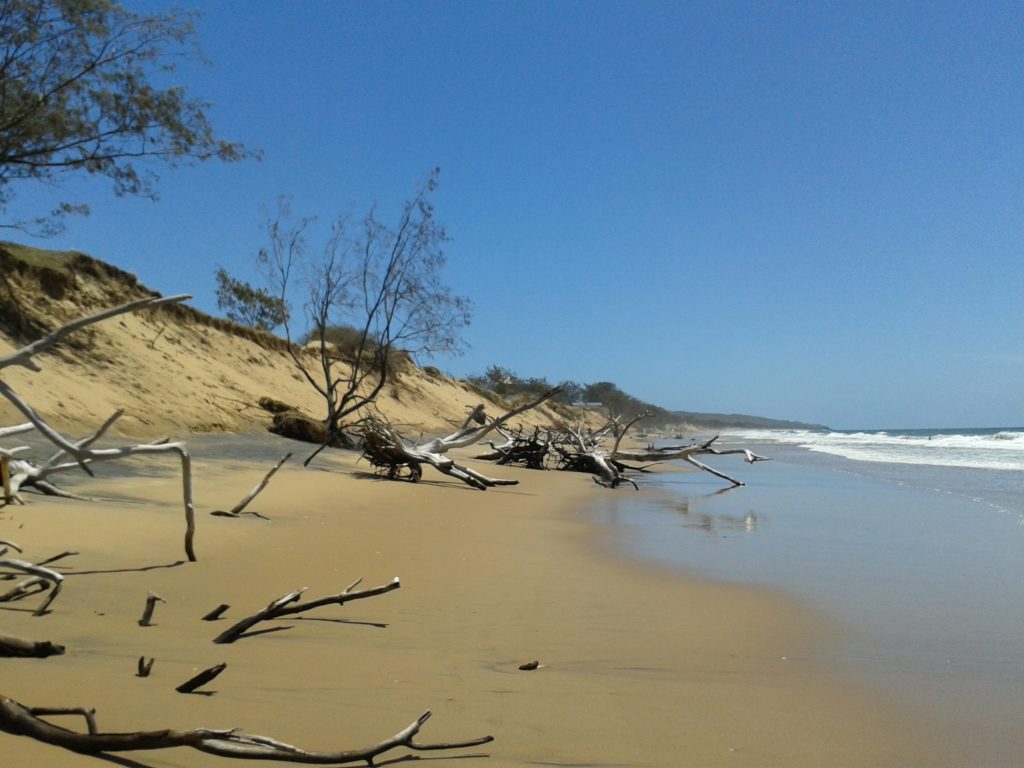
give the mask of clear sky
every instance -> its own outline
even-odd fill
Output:
[[[48,210],[58,199],[90,203],[93,213],[46,242],[10,236],[41,247],[82,250],[137,274],[144,284],[165,294],[192,292],[195,306],[216,314],[214,270],[220,264],[239,277],[254,278],[254,254],[264,244],[263,209],[285,193],[298,213],[328,220],[345,211],[365,212],[371,204],[392,219],[431,167],[442,167],[436,213],[449,232],[447,280],[476,304],[467,355],[432,361],[451,374],[464,375],[498,363],[522,375],[592,382],[609,379],[633,395],[672,409],[745,413],[818,422],[841,428],[1023,425],[1024,413],[1024,5],[1019,2],[860,2],[212,2],[201,4],[200,41],[211,66],[183,60],[176,78],[215,106],[209,111],[219,135],[265,151],[263,161],[162,172],[159,203],[114,197],[104,185],[71,180],[58,189],[23,187],[8,215]],[[156,1],[125,4],[141,12],[168,7]]]

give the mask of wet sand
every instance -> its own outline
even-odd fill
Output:
[[[492,474],[519,478],[521,486],[478,492],[429,473],[418,486],[376,480],[349,456],[337,453],[317,464],[329,472],[287,464],[251,508],[271,519],[212,517],[209,511],[230,507],[262,477],[270,463],[208,458],[196,453],[197,563],[181,564],[183,521],[174,461],[152,477],[97,478],[79,489],[111,500],[89,504],[31,497],[27,506],[0,509],[0,539],[14,540],[35,560],[69,549],[81,553],[66,562],[67,584],[47,617],[32,617],[33,603],[0,606],[0,632],[67,644],[68,655],[44,660],[0,660],[0,693],[32,706],[95,706],[101,730],[234,726],[313,749],[361,746],[393,734],[427,708],[435,712],[421,738],[446,741],[492,734],[496,742],[471,751],[470,765],[505,766],[939,766],[948,764],[906,714],[820,662],[842,634],[807,606],[770,589],[712,583],[608,553],[609,527],[597,523],[589,507],[600,493],[588,477],[493,467]],[[340,608],[322,608],[278,631],[219,646],[211,641],[226,625],[296,587],[307,586],[310,598],[336,593],[361,576],[365,586],[384,584],[397,575],[403,582],[400,590]],[[95,766],[97,760],[0,733],[0,753],[9,765]],[[130,755],[144,766],[205,766],[224,760],[180,749]],[[223,661],[229,666],[204,695],[179,695],[173,688],[197,671]],[[152,628],[137,626],[148,591],[162,595]],[[222,602],[232,606],[226,618],[212,624],[199,618]],[[150,678],[134,676],[141,655],[156,658]],[[536,659],[541,668],[526,673],[517,666]]]

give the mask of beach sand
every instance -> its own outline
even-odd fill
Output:
[[[938,766],[950,764],[902,712],[815,661],[837,633],[807,607],[770,590],[704,582],[610,554],[602,539],[609,533],[587,511],[598,490],[587,476],[493,467],[486,472],[522,480],[519,486],[478,492],[429,472],[419,485],[378,480],[346,453],[334,452],[307,470],[289,462],[251,507],[271,519],[210,517],[210,510],[229,508],[260,479],[271,463],[196,456],[197,562],[181,564],[184,525],[175,460],[148,459],[130,475],[92,479],[76,489],[106,499],[89,503],[30,496],[27,505],[0,509],[0,538],[17,542],[32,561],[69,549],[64,590],[46,617],[32,617],[35,600],[0,606],[0,632],[66,644],[67,655],[43,660],[0,659],[0,693],[32,706],[94,706],[101,730],[235,726],[315,750],[363,746],[392,735],[428,708],[435,714],[420,736],[423,741],[452,741],[493,734],[495,742],[469,751],[468,765],[505,766]],[[275,622],[292,628],[217,646],[211,641],[224,627],[295,588],[307,586],[309,598],[338,593],[359,576],[366,587],[383,584],[399,575],[402,589],[342,607],[321,608],[299,620]],[[0,732],[0,754],[9,766],[95,766],[97,760]],[[132,766],[208,766],[226,761],[186,749],[131,753]],[[178,695],[174,686],[219,661],[229,666],[204,695]],[[149,590],[163,597],[151,627],[137,626]],[[232,605],[226,618],[210,623],[199,618],[222,602]],[[140,655],[156,659],[151,677],[134,676]],[[536,671],[519,671],[519,665],[537,659]]]

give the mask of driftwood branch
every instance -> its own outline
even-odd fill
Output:
[[[219,644],[231,643],[245,636],[248,631],[258,623],[304,612],[328,605],[341,605],[355,600],[369,598],[400,588],[400,580],[396,577],[393,581],[381,586],[362,590],[354,591],[355,587],[359,585],[361,578],[338,594],[302,603],[297,602],[307,588],[300,588],[273,601],[262,610],[236,623],[217,636],[213,642]]]
[[[63,584],[63,576],[54,570],[19,559],[3,557],[9,549],[13,549],[20,553],[21,549],[11,542],[0,541],[0,572],[7,570],[29,575],[30,578],[20,583],[4,595],[0,596],[0,601],[17,600],[29,595],[44,591],[49,583],[49,594],[36,610],[33,615],[38,616],[45,615],[50,605],[56,598],[60,592]]]
[[[107,419],[97,432],[83,440],[73,443],[53,428],[4,381],[0,379],[0,393],[25,416],[30,424],[60,450],[43,468],[34,468],[25,461],[24,476],[19,482],[30,480],[44,483],[47,474],[77,467],[89,472],[88,464],[100,461],[115,460],[134,455],[173,452],[180,456],[182,469],[183,497],[186,521],[185,550],[190,561],[196,560],[193,544],[195,529],[191,473],[191,458],[183,443],[156,443],[125,446],[107,449],[93,449],[88,447],[107,430],[121,414],[116,413]],[[156,297],[135,301],[69,322],[42,338],[8,355],[0,357],[0,370],[9,366],[22,366],[37,372],[42,370],[34,358],[75,331],[117,315],[185,300],[187,294],[164,298]],[[13,477],[10,488],[5,488],[5,497],[18,496]],[[61,463],[63,456],[67,456],[69,461]],[[10,429],[22,429],[23,425]]]
[[[232,509],[227,511],[219,510],[211,512],[212,516],[239,517],[247,505],[266,487],[273,476],[280,468],[293,454],[288,452],[271,470],[270,469],[261,481],[237,504]],[[254,512],[252,514],[259,517],[266,517]]]
[[[366,748],[330,752],[310,751],[268,737],[246,734],[236,729],[219,729],[200,728],[185,730],[166,729],[125,733],[106,733],[99,731],[95,718],[95,711],[80,708],[54,709],[31,708],[9,698],[0,695],[0,730],[16,735],[26,736],[42,742],[80,753],[93,754],[186,747],[226,758],[257,759],[324,765],[343,765],[353,763],[373,764],[375,758],[392,750],[403,748],[415,751],[467,749],[494,741],[490,736],[459,742],[420,744],[414,739],[432,714],[428,710],[408,726],[387,739]],[[78,715],[86,718],[87,734],[52,724],[41,718],[50,715]]]

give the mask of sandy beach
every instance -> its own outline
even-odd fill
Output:
[[[94,706],[101,730],[119,731],[168,727],[237,727],[308,748],[333,749],[366,745],[395,733],[428,708],[435,714],[422,733],[425,741],[452,741],[493,734],[495,742],[469,751],[475,764],[495,766],[855,766],[948,765],[904,715],[809,659],[836,639],[835,630],[804,606],[770,590],[709,583],[610,555],[587,505],[597,490],[588,477],[501,468],[501,474],[522,480],[520,486],[479,492],[429,474],[420,485],[376,480],[349,454],[338,451],[308,470],[288,463],[251,508],[271,518],[225,519],[208,512],[229,507],[259,480],[269,463],[210,457],[198,451],[194,470],[199,511],[198,562],[182,564],[180,488],[173,461],[150,460],[127,476],[91,479],[88,493],[107,499],[92,503],[31,497],[28,505],[0,510],[0,539],[14,540],[31,560],[71,549],[65,588],[46,617],[33,617],[27,602],[0,607],[0,629],[12,635],[66,644],[68,654],[43,660],[3,659],[2,694],[32,706]],[[400,576],[402,589],[345,606],[321,608],[299,620],[274,622],[291,628],[216,646],[211,639],[229,624],[299,586],[312,598],[336,593],[361,576],[368,587]],[[18,765],[95,765],[95,759],[0,733],[4,759]],[[224,761],[186,749],[131,754],[134,765],[203,767]],[[202,694],[176,694],[175,685],[219,661],[229,666]],[[149,590],[163,597],[151,628],[137,625]],[[225,618],[211,624],[199,618],[222,602],[232,605]],[[151,677],[135,677],[138,656],[155,658]],[[519,665],[536,659],[541,667],[520,672]]]

